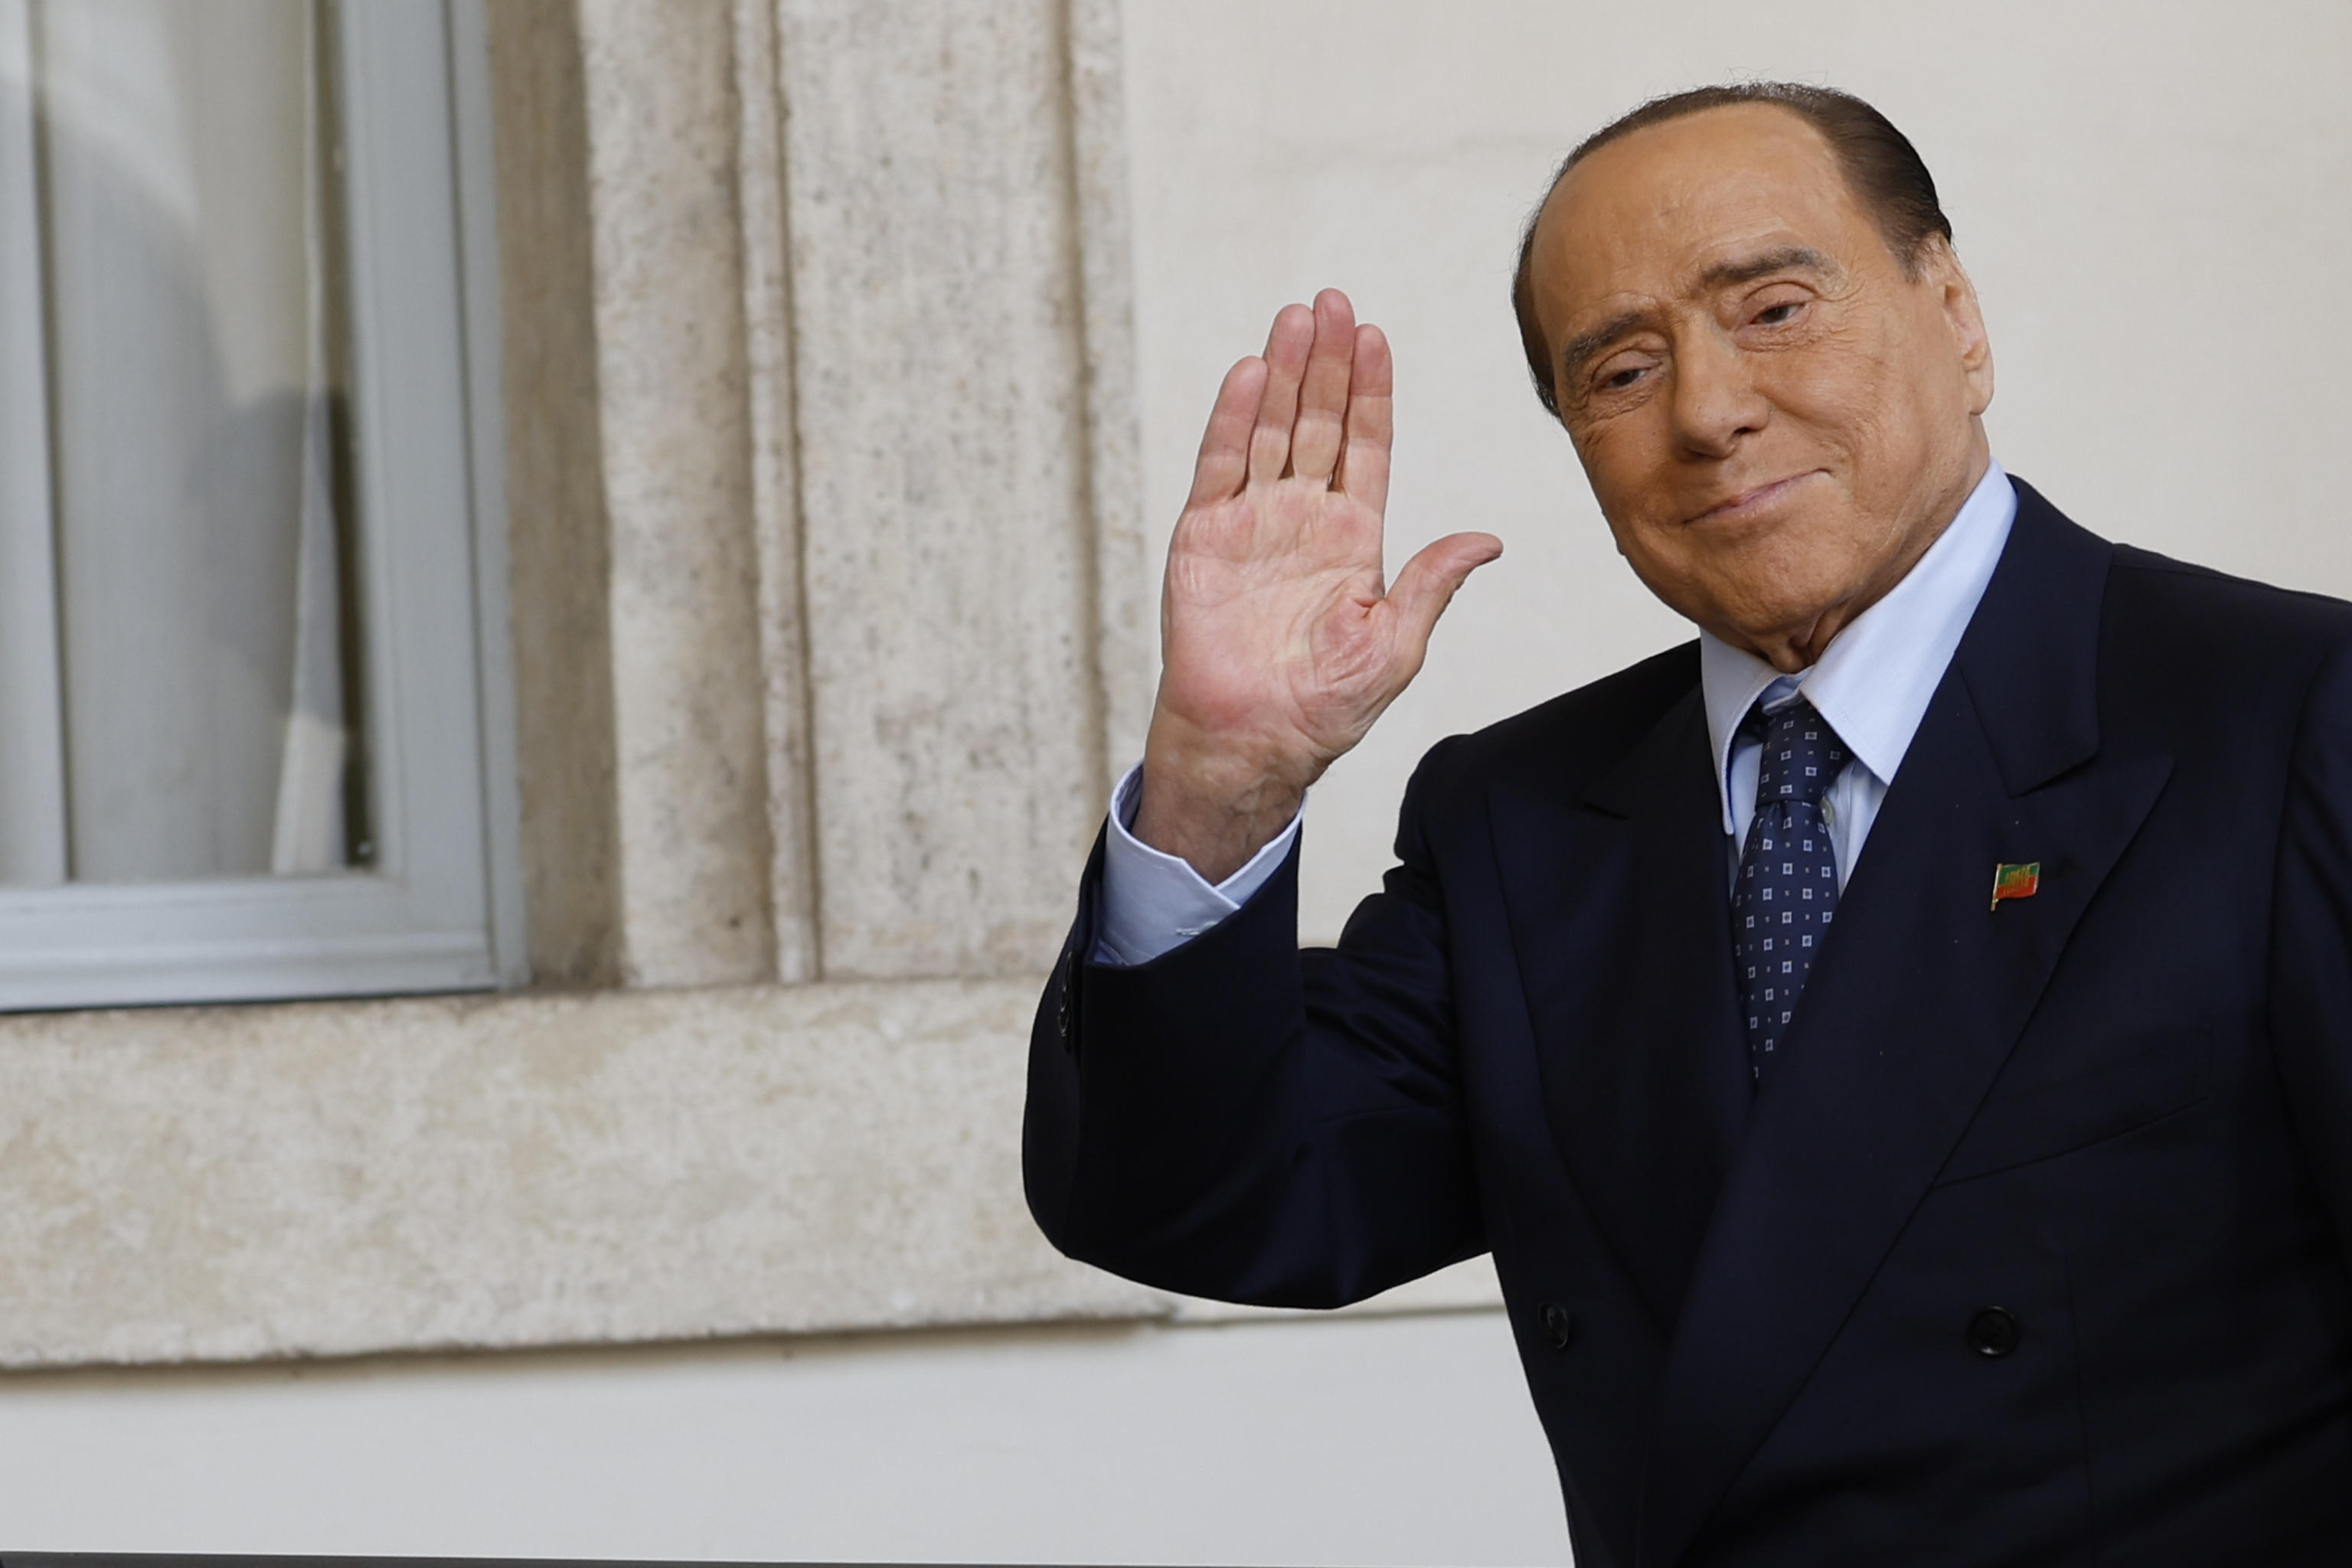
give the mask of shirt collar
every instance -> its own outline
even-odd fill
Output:
[[[2005,547],[2017,510],[2016,490],[1995,460],[1942,534],[1895,587],[1835,636],[1814,666],[1786,678],[1760,658],[1701,631],[1702,690],[1726,834],[1738,833],[1726,774],[1740,721],[1776,682],[1794,682],[1771,694],[1775,705],[1800,693],[1811,701],[1860,763],[1884,784],[1891,783]]]

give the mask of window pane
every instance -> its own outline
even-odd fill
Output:
[[[47,418],[47,363],[28,18],[23,0],[0,0],[0,886],[50,886],[64,880],[66,867],[65,801]]]
[[[318,873],[351,865],[359,831],[345,563],[351,559],[335,285],[331,121],[318,7],[309,0],[37,0],[31,9],[67,786],[69,876],[79,881],[152,881],[227,875]]]

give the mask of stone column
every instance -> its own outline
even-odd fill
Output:
[[[1057,946],[1104,788],[1095,553],[1089,490],[1085,304],[1076,215],[1066,16],[1059,0],[1013,0],[982,7],[929,0],[779,0],[798,444],[813,721],[822,967],[829,977],[1039,974]]]
[[[530,123],[501,130],[501,175],[541,219],[508,240],[516,377],[518,659],[535,973],[561,984],[692,985],[766,980],[1033,976],[1051,959],[1110,773],[1140,748],[1156,628],[1141,554],[1117,0],[1025,0],[983,9],[925,0],[528,1],[495,18],[511,78],[547,77]],[[583,265],[586,313],[538,283]],[[564,162],[563,127],[578,125],[586,159]]]
[[[623,979],[633,985],[704,984],[772,978],[769,791],[747,355],[733,12],[727,0],[584,0],[580,12],[587,106],[602,448],[611,531],[610,598]]]

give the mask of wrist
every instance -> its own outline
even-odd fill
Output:
[[[1182,858],[1213,886],[1232,876],[1297,818],[1309,778],[1298,776],[1306,770],[1229,746],[1201,748],[1184,746],[1155,722],[1142,767],[1136,809],[1129,831],[1151,848]]]

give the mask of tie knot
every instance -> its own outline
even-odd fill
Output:
[[[1801,803],[1816,807],[1852,755],[1811,703],[1801,699],[1772,715],[1757,714],[1764,728],[1758,779],[1758,809],[1778,803]]]

